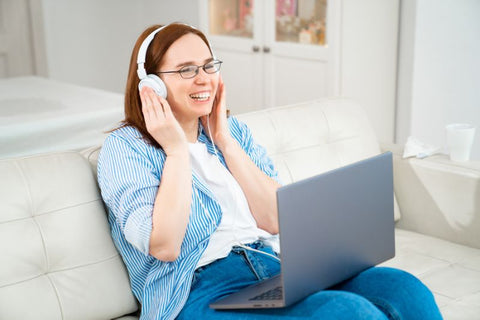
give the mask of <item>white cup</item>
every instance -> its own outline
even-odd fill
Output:
[[[473,143],[475,132],[475,127],[469,124],[454,123],[446,126],[447,138],[447,147],[449,151],[450,155],[450,159],[453,161],[468,161],[469,159]]]

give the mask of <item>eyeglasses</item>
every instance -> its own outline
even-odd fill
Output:
[[[185,79],[189,79],[194,77],[199,74],[199,69],[201,68],[208,74],[213,74],[219,71],[223,62],[224,61],[217,60],[213,60],[201,66],[193,65],[191,65],[185,66],[180,69],[176,71],[166,71],[156,72],[156,74],[169,73],[179,73],[181,77]]]

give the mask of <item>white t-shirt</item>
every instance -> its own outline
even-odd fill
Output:
[[[217,229],[211,236],[208,246],[197,264],[197,268],[208,264],[218,259],[226,257],[229,253],[234,245],[251,243],[259,239],[265,239],[268,244],[270,244],[275,251],[279,251],[278,237],[271,234],[257,227],[256,222],[250,211],[247,200],[239,184],[228,170],[220,162],[215,155],[209,153],[204,143],[197,142],[195,143],[189,143],[189,149],[192,168],[199,178],[203,180],[214,195],[222,210],[222,219]]]

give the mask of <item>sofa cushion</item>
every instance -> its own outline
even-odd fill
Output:
[[[110,319],[130,313],[137,309],[136,302],[131,292],[127,273],[121,259],[112,242],[104,208],[95,180],[88,162],[78,153],[69,152],[0,161],[0,255],[2,259],[0,266],[0,319],[7,319]]]
[[[290,183],[376,155],[381,152],[376,136],[364,110],[357,104],[350,100],[341,98],[330,98],[321,100],[274,108],[238,115],[239,119],[248,125],[258,143],[264,146],[274,162],[284,183]],[[394,205],[395,220],[400,219],[400,211],[395,198]]]

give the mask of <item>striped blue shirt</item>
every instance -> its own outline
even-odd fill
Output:
[[[192,172],[192,198],[189,221],[178,258],[172,262],[163,262],[149,255],[149,242],[152,229],[152,213],[166,157],[165,152],[146,143],[137,129],[127,126],[114,131],[106,139],[99,156],[98,167],[98,179],[103,200],[108,208],[112,237],[128,269],[132,291],[142,306],[140,319],[174,319],[181,310],[188,297],[193,274],[196,266],[207,245],[211,234],[215,231],[221,220],[221,208],[204,182]],[[264,173],[278,181],[278,174],[264,148],[255,143],[248,127],[234,117],[230,117],[228,123],[232,137],[237,140],[245,152]],[[214,155],[214,147],[200,123],[198,142],[205,143],[209,152]],[[226,166],[223,156],[218,152],[220,162]]]

